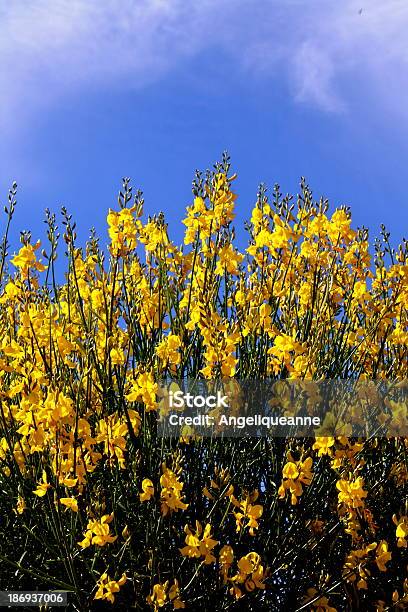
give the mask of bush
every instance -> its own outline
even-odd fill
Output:
[[[23,232],[21,250],[10,260],[15,272],[8,271],[7,238],[17,194],[13,186],[6,211],[8,222],[1,253],[0,561],[2,590],[69,590],[70,610],[119,609],[286,610],[404,610],[408,601],[408,583],[406,575],[407,517],[407,441],[405,437],[357,439],[344,436],[309,438],[202,439],[186,435],[176,439],[157,438],[156,419],[161,403],[157,385],[159,377],[222,379],[244,378],[305,379],[348,378],[405,380],[408,372],[408,243],[393,251],[386,231],[370,253],[367,229],[352,230],[350,211],[342,207],[329,216],[327,200],[316,202],[303,179],[298,198],[283,197],[277,185],[270,199],[262,186],[247,227],[248,247],[240,253],[232,224],[235,198],[228,156],[211,171],[193,181],[193,203],[187,210],[184,246],[178,247],[170,240],[163,214],[142,221],[143,200],[125,178],[116,210],[108,212],[109,246],[104,252],[94,234],[83,249],[76,245],[75,225],[63,208],[63,240],[65,244],[65,283],[56,282],[63,269],[56,262],[60,249],[55,217],[47,212],[48,246],[40,255],[40,245]]]

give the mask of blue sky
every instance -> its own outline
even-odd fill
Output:
[[[334,205],[350,204],[355,225],[368,225],[374,236],[383,221],[392,232],[395,243],[407,234],[408,211],[406,181],[408,142],[408,47],[405,42],[408,23],[407,0],[205,0],[190,2],[175,0],[0,0],[0,202],[4,204],[12,179],[19,183],[19,195],[14,227],[14,246],[20,229],[32,229],[34,239],[43,235],[44,209],[66,206],[77,221],[81,240],[92,225],[106,238],[106,212],[114,206],[122,175],[132,177],[134,186],[144,190],[146,215],[164,211],[176,240],[180,242],[185,206],[191,202],[191,182],[195,169],[210,167],[227,148],[238,176],[237,228],[241,229],[254,202],[258,184],[279,182],[284,193],[296,191],[300,176],[305,175],[316,196],[326,195]]]

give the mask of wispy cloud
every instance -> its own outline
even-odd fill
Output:
[[[197,51],[201,45],[199,31],[207,14],[205,0],[200,11],[187,11],[186,3],[176,0],[168,2],[164,0],[123,0],[119,3],[115,0],[16,0],[11,3],[5,0],[0,2],[0,21],[1,25],[0,48],[0,114],[7,121],[11,113],[28,114],[34,108],[46,107],[67,94],[84,89],[120,85],[125,88],[143,85],[157,78],[183,57]]]
[[[312,3],[303,36],[299,37],[293,53],[293,72],[291,76],[295,95],[300,101],[314,103],[327,110],[339,111],[347,108],[348,102],[355,92],[366,94],[366,101],[369,105],[374,95],[381,96],[383,102],[394,107],[394,110],[406,110],[408,90],[408,80],[404,79],[408,66],[408,49],[406,43],[406,33],[408,25],[408,3],[403,0],[389,0],[385,3],[381,0],[350,0],[336,3],[319,2]]]
[[[368,102],[376,95],[380,96],[383,102],[399,111],[408,109],[408,47],[406,43],[406,33],[408,26],[408,2],[404,0],[345,0],[338,2],[323,0],[284,0],[267,4],[258,24],[262,36],[251,35],[247,42],[245,63],[253,71],[259,71],[263,74],[279,72],[279,77],[285,79],[295,100],[301,103],[312,105],[329,112],[344,112],[357,89],[366,93]]]
[[[408,64],[408,49],[405,42],[408,23],[408,3],[404,0],[345,0],[341,3],[322,0],[221,0],[202,0],[195,2],[175,0],[20,0],[0,0],[0,127],[4,132],[12,117],[14,124],[31,120],[36,113],[56,105],[66,96],[97,88],[128,88],[141,87],[158,79],[186,60],[214,46],[249,75],[258,72],[271,78],[275,75],[286,82],[295,100],[332,112],[345,111],[354,87],[364,85],[390,105],[400,108],[408,95],[408,81],[403,76]],[[398,85],[397,97],[389,89]]]

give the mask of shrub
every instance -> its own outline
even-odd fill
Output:
[[[386,230],[370,252],[367,229],[353,230],[349,209],[342,207],[329,214],[327,200],[316,201],[303,179],[298,197],[282,196],[277,185],[270,198],[261,185],[248,227],[248,246],[244,249],[233,228],[235,195],[228,156],[209,173],[195,175],[192,204],[187,210],[184,246],[172,243],[163,214],[143,220],[143,198],[125,178],[116,209],[108,212],[109,247],[102,250],[94,233],[83,249],[76,245],[75,223],[63,208],[64,283],[57,282],[62,273],[55,216],[47,212],[48,244],[44,251],[23,232],[20,251],[7,263],[8,230],[15,206],[16,188],[10,190],[6,231],[1,251],[0,344],[1,407],[0,420],[0,585],[2,590],[69,590],[70,609],[129,609],[276,610],[368,610],[405,609],[408,599],[406,570],[407,518],[407,441],[404,437],[356,439],[346,437],[217,439],[184,436],[177,440],[156,437],[156,415],[161,400],[156,383],[160,377],[223,379],[243,378],[306,379],[345,378],[405,380],[408,372],[408,243],[393,251]]]

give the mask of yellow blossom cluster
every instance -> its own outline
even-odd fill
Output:
[[[84,535],[84,539],[79,544],[82,548],[86,548],[92,545],[100,546],[101,547],[116,541],[117,537],[110,534],[110,528],[109,524],[113,521],[113,513],[102,516],[100,520],[93,519],[88,522],[87,529]]]
[[[254,535],[255,531],[259,526],[258,521],[262,515],[263,511],[263,505],[253,503],[260,497],[257,489],[250,494],[246,494],[243,499],[239,500],[232,495],[231,496],[231,500],[233,504],[237,509],[234,513],[236,521],[236,531],[238,532],[245,528],[249,528],[249,534]]]
[[[171,604],[174,609],[181,609],[185,608],[185,604],[180,598],[180,590],[177,579],[171,586],[167,580],[164,584],[157,583],[153,586],[152,593],[147,596],[147,601],[153,609],[156,612],[167,604]]]
[[[184,529],[186,534],[185,543],[187,545],[180,549],[181,554],[184,556],[194,558],[203,558],[203,562],[206,564],[214,563],[216,559],[212,552],[213,549],[219,542],[213,539],[211,533],[211,526],[208,522],[203,529],[200,523],[196,520],[196,526],[195,530],[191,530],[187,524]]]
[[[115,601],[115,593],[118,593],[120,591],[120,587],[125,583],[127,579],[126,574],[123,574],[119,580],[114,580],[109,577],[107,573],[103,573],[100,577],[97,583],[97,590],[94,599],[106,600],[113,604]]]
[[[219,560],[224,583],[230,583],[230,593],[237,599],[243,598],[244,593],[243,588],[247,592],[252,592],[258,589],[262,590],[266,588],[264,582],[267,576],[267,573],[261,559],[260,555],[255,552],[251,552],[243,556],[236,561],[237,569],[235,574],[229,575],[230,569],[233,563],[234,557],[233,548],[227,545],[222,548],[219,556]]]
[[[386,541],[382,541],[378,543],[373,542],[361,549],[353,550],[347,557],[344,566],[343,573],[347,580],[351,582],[356,581],[356,585],[358,589],[367,589],[367,580],[371,573],[368,565],[375,563],[378,569],[382,572],[386,572],[387,568],[386,564],[392,558],[392,554],[388,551],[388,545]]]
[[[292,455],[288,452],[288,461],[284,466],[282,472],[283,480],[278,492],[280,498],[285,498],[287,490],[290,492],[291,498],[291,504],[295,506],[298,502],[298,498],[303,494],[303,485],[310,486],[313,476],[312,468],[313,462],[312,457],[308,457],[304,460],[294,461]]]

